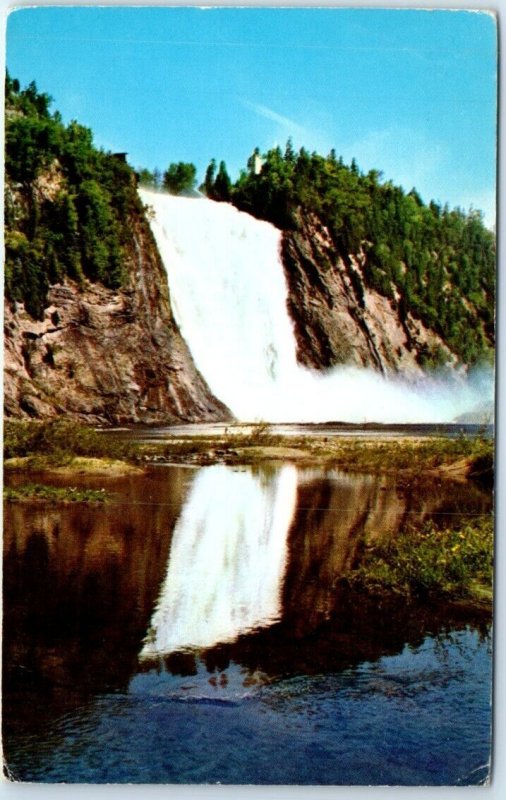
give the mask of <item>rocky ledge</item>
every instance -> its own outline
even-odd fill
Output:
[[[84,287],[67,280],[50,288],[43,321],[34,321],[21,304],[6,305],[4,343],[4,396],[6,416],[45,418],[64,413],[73,417],[100,424],[147,423],[169,423],[179,421],[215,421],[232,419],[230,412],[212,393],[197,370],[172,314],[166,276],[146,220],[140,217],[132,220],[132,238],[125,264],[126,279],[122,290],[109,290],[99,284],[85,283]]]
[[[299,362],[308,367],[323,369],[345,364],[371,368],[384,373],[401,373],[407,377],[421,377],[423,363],[438,353],[440,363],[455,366],[457,360],[439,336],[409,314],[401,315],[399,297],[392,301],[367,287],[363,278],[364,263],[358,258],[339,254],[328,230],[314,214],[305,215],[299,214],[297,230],[284,232],[282,242],[282,255],[289,292],[288,306],[294,325],[297,342]]]

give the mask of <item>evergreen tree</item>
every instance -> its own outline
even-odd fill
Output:
[[[178,195],[191,190],[195,188],[196,184],[196,168],[194,164],[185,162],[180,162],[176,163],[171,163],[168,168],[164,173],[163,178],[163,188],[173,194]]]
[[[225,162],[221,161],[219,166],[218,173],[214,182],[212,190],[213,198],[219,201],[228,202],[231,198],[232,184],[226,168]]]
[[[209,164],[206,171],[204,184],[203,189],[208,198],[214,199],[214,186],[216,167],[216,162],[214,157]]]

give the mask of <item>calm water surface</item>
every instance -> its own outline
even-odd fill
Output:
[[[266,469],[236,468],[217,465],[194,470],[174,467],[153,468],[146,476],[117,479],[86,478],[79,484],[104,487],[113,493],[113,502],[103,505],[6,504],[4,526],[4,751],[10,773],[15,779],[32,781],[109,782],[364,784],[475,784],[486,778],[490,749],[491,646],[488,620],[440,608],[418,611],[369,608],[342,595],[338,578],[359,559],[364,535],[370,540],[391,536],[407,523],[432,519],[446,524],[491,511],[490,495],[473,486],[433,486],[429,492],[396,484],[391,479],[283,467]]]

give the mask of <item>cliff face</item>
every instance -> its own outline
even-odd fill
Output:
[[[323,369],[345,364],[372,368],[383,373],[402,373],[411,377],[421,376],[423,363],[436,357],[440,364],[456,365],[457,360],[439,336],[426,328],[410,314],[403,313],[399,295],[393,301],[366,286],[363,277],[363,262],[358,258],[339,255],[327,229],[314,213],[299,218],[296,231],[284,231],[282,243],[282,255],[289,291],[288,308],[294,324],[299,362],[308,367]]]
[[[83,287],[68,279],[50,287],[43,321],[34,321],[21,303],[5,304],[4,395],[6,416],[49,417],[64,413],[95,423],[168,423],[180,421],[209,421],[230,419],[230,412],[212,394],[197,370],[175,323],[170,306],[166,274],[155,247],[147,221],[140,215],[131,217],[131,238],[124,267],[126,278],[121,289],[114,290],[86,281]]]

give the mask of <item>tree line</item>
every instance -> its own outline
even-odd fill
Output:
[[[145,168],[139,169],[138,174],[139,183],[145,187],[168,191],[175,195],[186,195],[194,193],[197,188],[197,168],[192,162],[172,162],[163,173],[157,168],[152,171]],[[198,191],[213,200],[229,202],[232,197],[232,184],[224,161],[221,161],[217,170],[215,159],[212,159],[206,171],[204,182],[198,186]]]

